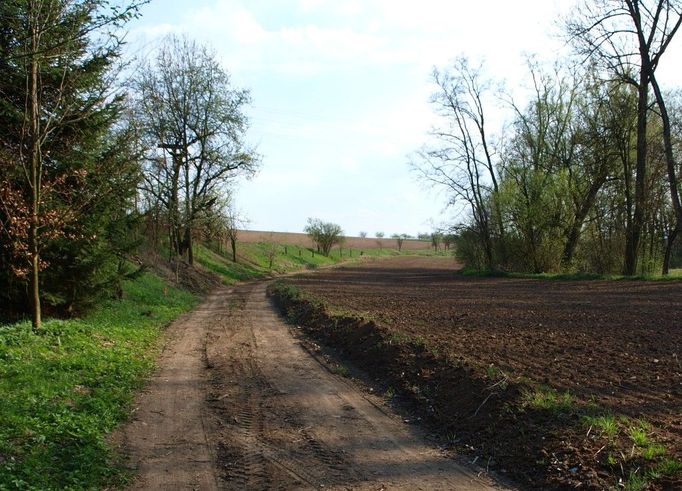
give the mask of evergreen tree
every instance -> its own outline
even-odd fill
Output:
[[[136,14],[141,2],[133,1],[124,6],[104,0],[4,0],[0,5],[0,193],[0,293],[3,307],[18,313],[31,311],[34,328],[41,327],[41,299],[55,309],[72,312],[113,285],[119,272],[117,256],[122,247],[113,245],[111,232],[130,219],[130,200],[135,188],[137,172],[133,159],[126,156],[123,129],[115,129],[121,110],[121,97],[112,96],[113,70],[120,53],[121,42],[115,33]]]

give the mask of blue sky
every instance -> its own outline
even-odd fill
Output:
[[[142,55],[168,32],[182,33],[212,46],[222,64],[231,74],[235,85],[250,89],[252,97],[250,139],[263,157],[262,169],[254,179],[239,184],[235,205],[249,220],[249,229],[301,232],[309,216],[339,223],[348,235],[381,231],[387,234],[427,232],[449,218],[450,212],[443,213],[444,197],[416,183],[408,167],[409,155],[425,142],[428,129],[436,122],[427,101],[433,90],[428,77],[434,66],[442,67],[457,56],[466,55],[474,61],[484,60],[488,75],[505,80],[510,91],[523,84],[526,54],[537,54],[543,59],[553,60],[564,46],[556,35],[555,20],[573,2],[566,0],[466,0],[202,0],[196,1],[154,0],[142,9],[142,17],[130,25],[129,55]]]

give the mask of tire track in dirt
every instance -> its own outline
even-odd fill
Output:
[[[206,382],[204,347],[204,331],[211,323],[221,323],[226,300],[230,296],[227,289],[218,289],[212,294],[196,310],[182,316],[168,327],[166,345],[158,362],[159,368],[141,395],[137,398],[132,420],[121,430],[123,443],[131,465],[138,475],[130,489],[160,490],[177,489],[193,489],[210,490],[219,489],[215,469],[215,455],[207,440],[204,401]]]
[[[160,358],[160,369],[139,401],[134,420],[123,431],[132,462],[139,472],[133,489],[271,489],[275,490],[312,489],[484,490],[497,488],[425,444],[416,432],[346,379],[331,373],[306,352],[276,313],[265,293],[266,282],[254,282],[218,290],[194,312],[175,322],[169,329],[168,347]]]
[[[396,416],[390,416],[347,380],[332,374],[307,353],[275,312],[265,294],[266,283],[253,283],[240,286],[234,291],[233,308],[227,321],[215,327],[207,336],[207,356],[212,369],[211,381],[212,419],[217,428],[212,437],[221,450],[218,454],[222,484],[228,489],[427,489],[490,489],[489,484],[427,446]]]

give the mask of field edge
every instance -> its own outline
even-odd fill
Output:
[[[377,320],[337,312],[310,294],[281,279],[269,285],[268,294],[287,321],[301,327],[306,335],[340,353],[339,366],[350,363],[386,387],[385,397],[398,400],[441,437],[445,444],[460,453],[466,453],[485,466],[535,489],[608,489],[621,487],[627,489],[673,489],[682,481],[682,465],[678,459],[667,456],[661,446],[650,440],[636,450],[647,457],[611,462],[612,454],[635,451],[633,435],[646,434],[649,439],[647,423],[614,415],[590,402],[577,400],[572,394],[503,373],[493,366],[485,367],[472,366],[461,358],[432,349],[424,339],[395,332]],[[614,421],[615,435],[600,427],[603,421]],[[590,447],[586,453],[581,445]]]

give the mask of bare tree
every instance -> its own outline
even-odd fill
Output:
[[[222,243],[229,243],[231,251],[232,261],[237,263],[237,243],[239,234],[239,230],[244,228],[248,222],[246,218],[236,210],[236,209],[229,193],[227,196],[221,197],[216,200],[217,203],[203,221],[209,236],[217,239],[222,247]]]
[[[376,241],[377,244],[380,249],[380,251],[383,247],[383,238],[385,237],[385,233],[381,231],[379,231],[375,233]]]
[[[367,236],[367,232],[365,231],[361,231],[360,233],[359,231],[359,236],[362,238],[366,238]]]
[[[274,239],[273,234],[270,234],[268,241],[263,244],[264,249],[266,257],[268,260],[269,265],[269,269],[272,270],[274,265],[275,258],[279,249],[279,245]]]
[[[243,140],[248,124],[243,108],[250,101],[248,91],[232,87],[229,75],[217,62],[214,55],[208,48],[188,39],[169,36],[162,45],[154,61],[141,65],[134,82],[136,115],[148,148],[144,191],[154,194],[167,207],[169,215],[171,247],[181,254],[187,253],[188,263],[193,264],[193,230],[198,220],[211,211],[231,180],[240,175],[252,176],[258,167],[258,157],[252,149],[245,147]]]
[[[649,86],[653,87],[656,102],[663,118],[667,165],[671,196],[677,216],[677,224],[673,242],[682,225],[682,217],[673,152],[670,136],[670,124],[663,96],[656,78],[656,71],[664,54],[682,22],[682,3],[677,0],[586,0],[577,7],[576,12],[566,23],[567,32],[579,52],[595,60],[618,80],[636,87],[638,95],[637,110],[637,132],[634,213],[627,226],[626,248],[623,272],[627,275],[636,274],[640,243],[646,213],[647,191],[647,123],[650,109]]]
[[[434,69],[432,78],[438,89],[431,99],[437,114],[442,117],[443,125],[430,131],[435,142],[418,152],[410,165],[424,182],[446,189],[450,196],[449,205],[453,206],[465,203],[473,219],[474,231],[480,238],[483,245],[488,269],[494,267],[494,234],[504,237],[504,229],[497,201],[499,190],[498,177],[493,160],[493,153],[488,140],[484,107],[484,99],[493,87],[491,82],[482,76],[480,67],[472,67],[466,58],[458,58],[449,70],[441,71]]]
[[[393,233],[392,238],[396,240],[396,243],[399,253],[402,249],[402,247],[407,236],[406,234],[394,234]]]

